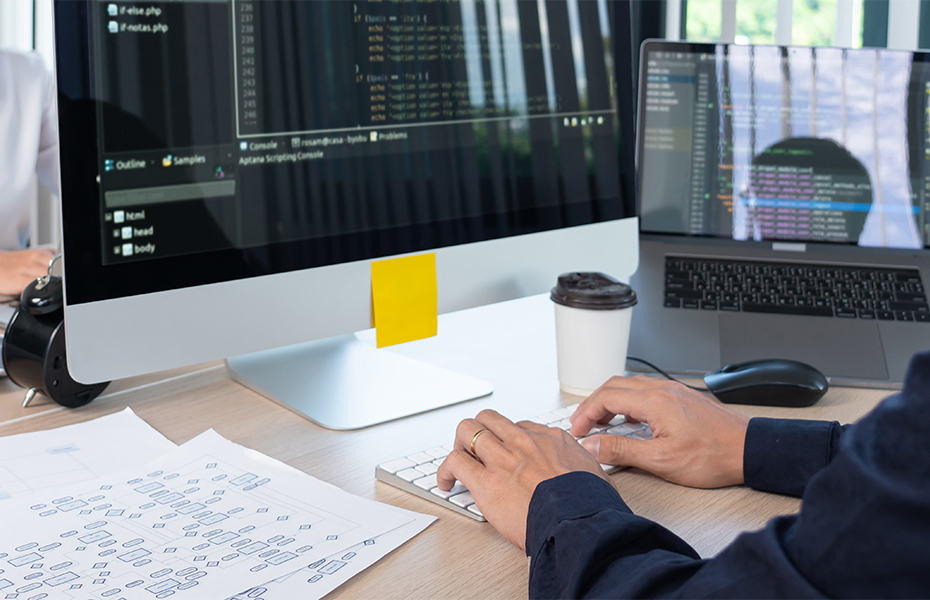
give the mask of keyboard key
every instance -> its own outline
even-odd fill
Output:
[[[641,440],[652,440],[652,432],[647,427],[642,430],[634,433],[629,436],[629,437]]]
[[[561,420],[565,417],[561,417],[553,412],[549,413],[539,416],[538,418],[542,423],[547,425]]]
[[[689,279],[667,279],[664,286],[666,290],[694,290],[695,286],[693,281]]]
[[[894,311],[895,320],[900,321],[914,321],[914,314],[910,311]]]
[[[894,315],[891,311],[885,310],[881,310],[877,311],[878,320],[894,320]]]
[[[896,292],[894,295],[896,301],[901,302],[910,302],[923,304],[927,304],[927,297],[923,294],[918,294],[906,292]]]
[[[700,308],[703,310],[717,310],[717,301],[709,301],[705,300],[701,302]]]
[[[873,320],[877,318],[876,312],[872,310],[867,310],[859,309],[858,314],[860,319]]]
[[[664,301],[664,306],[668,308],[681,308],[681,300],[677,298],[666,298]]]
[[[438,487],[428,490],[433,494],[440,497],[440,498],[447,499],[451,497],[462,493],[467,491],[467,488],[460,482],[456,482],[452,489],[448,491],[440,490]]]
[[[722,311],[728,311],[735,312],[740,310],[740,306],[738,302],[732,301],[733,302],[721,301],[718,308]]]
[[[691,309],[695,309],[699,308],[699,301],[695,299],[684,299],[682,302],[682,308]]]
[[[424,490],[429,491],[434,488],[438,486],[437,477],[435,474],[432,474],[413,481],[413,484],[420,488]]]
[[[435,459],[439,459],[443,458],[449,454],[449,451],[444,448],[440,446],[426,451],[424,452],[429,455]]]
[[[432,462],[435,458],[424,452],[420,452],[408,456],[407,459],[417,464]]]
[[[915,271],[907,271],[903,272],[899,272],[895,273],[895,279],[897,282],[912,283],[920,283],[920,277],[919,272]]]
[[[893,301],[888,303],[889,304],[888,308],[893,311],[905,311],[926,312],[930,312],[930,308],[926,304],[907,302],[895,302]]]
[[[394,474],[402,470],[411,468],[415,466],[415,463],[405,458],[394,460],[380,465],[380,468],[389,473]]]
[[[857,318],[857,314],[856,310],[852,308],[847,308],[841,307],[836,309],[836,313],[835,316],[841,318]]]
[[[567,418],[560,421],[554,422],[549,424],[550,427],[558,428],[568,432],[571,428],[571,421]]]
[[[782,314],[818,316],[833,316],[833,309],[828,307],[784,306],[780,306],[772,304],[750,303],[744,302],[742,308],[744,312],[752,312]]]
[[[448,498],[449,501],[463,508],[465,508],[470,505],[475,503],[471,493],[467,491],[464,492],[459,494]]]
[[[477,515],[482,517],[484,516],[482,512],[477,508],[476,504],[472,504],[467,507],[467,510]]]
[[[923,312],[919,313],[915,313],[916,321],[921,322],[930,322],[930,313],[926,313]]]
[[[419,471],[425,475],[431,475],[437,472],[438,466],[431,462],[429,463],[425,463],[418,466],[414,468]]]
[[[624,423],[615,427],[614,427],[609,430],[611,433],[615,432],[620,435],[630,435],[641,430],[645,429],[645,425],[641,423]]]
[[[703,291],[685,290],[666,290],[665,295],[666,298],[693,299],[703,299],[704,295]]]
[[[411,468],[395,473],[396,476],[408,482],[412,482],[423,477],[423,473],[413,468]]]
[[[553,412],[561,418],[568,418],[572,416],[579,405],[578,404],[574,404],[563,408]]]

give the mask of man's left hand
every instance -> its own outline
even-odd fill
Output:
[[[457,428],[454,449],[438,469],[437,478],[439,489],[450,490],[457,480],[462,482],[472,494],[478,508],[495,528],[514,545],[525,549],[527,513],[534,491],[539,483],[563,474],[575,471],[588,471],[613,484],[593,456],[578,444],[573,437],[561,429],[551,428],[528,421],[514,423],[492,410],[483,410],[476,418],[462,421]],[[475,434],[483,429],[488,430],[475,439]],[[471,454],[473,438],[475,456]]]

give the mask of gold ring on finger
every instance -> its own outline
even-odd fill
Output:
[[[481,429],[475,433],[471,441],[470,448],[470,453],[477,459],[476,448],[476,443],[479,437],[484,433],[488,432],[488,429],[484,428],[485,429]]]

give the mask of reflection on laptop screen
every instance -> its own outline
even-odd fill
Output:
[[[925,221],[930,202],[930,152],[927,109],[930,92],[930,65],[925,54],[873,49],[797,48],[693,45],[675,51],[651,50],[644,56],[639,157],[642,231],[723,237],[741,240],[785,240],[846,243],[884,247],[924,248],[930,245],[930,226]]]

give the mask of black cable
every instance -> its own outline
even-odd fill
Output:
[[[647,366],[668,379],[677,383],[679,383],[691,389],[698,391],[709,391],[706,387],[702,388],[696,387],[679,380],[675,378],[657,366],[643,359],[630,356],[626,359],[629,360],[641,363]]]

